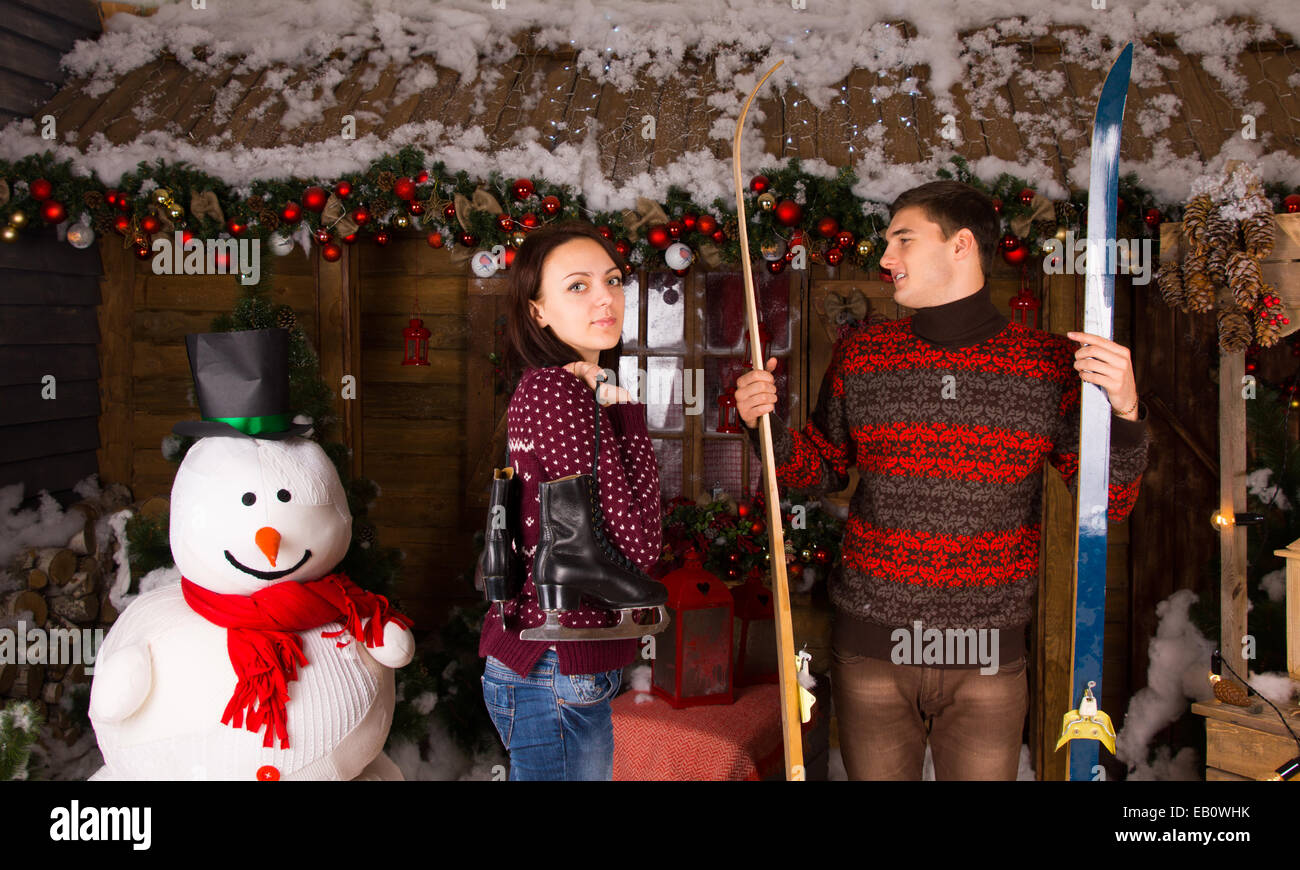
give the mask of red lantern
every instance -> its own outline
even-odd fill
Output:
[[[706,214],[699,217],[697,221],[697,227],[699,232],[705,235],[711,235],[719,228],[716,219],[711,216]]]
[[[337,183],[335,187],[335,193],[341,198],[345,198],[349,196],[352,190],[350,182],[344,180]]]
[[[515,198],[520,201],[525,200],[534,195],[535,190],[532,182],[529,179],[523,178],[515,180],[512,186],[512,192]]]
[[[416,185],[410,178],[402,177],[395,181],[393,187],[393,192],[396,197],[405,201],[409,201],[415,197],[416,193]]]
[[[798,204],[789,199],[780,201],[775,207],[774,212],[776,218],[783,226],[794,226],[800,222],[802,215],[802,209]]]
[[[40,208],[41,214],[44,220],[52,224],[57,224],[62,222],[67,217],[66,210],[62,203],[52,199],[48,199],[42,203]]]
[[[301,206],[296,202],[290,201],[285,204],[280,213],[281,219],[288,223],[296,223],[300,221],[302,216]]]
[[[667,229],[661,225],[655,225],[648,230],[646,238],[648,243],[653,247],[659,250],[665,250],[671,242],[671,238]]]
[[[716,432],[726,434],[741,434],[743,430],[739,426],[737,406],[733,390],[728,390],[718,396],[719,413]]]
[[[778,682],[778,662],[773,595],[762,581],[762,571],[755,565],[744,583],[733,589],[735,624],[732,631],[735,642],[735,686]]]
[[[412,316],[407,327],[403,330],[404,348],[404,358],[401,365],[408,366],[426,366],[430,365],[428,358],[428,344],[431,333],[423,324],[422,319]]]
[[[828,216],[819,220],[817,224],[818,231],[823,237],[828,238],[836,236],[839,231],[839,223],[832,217]]]
[[[1024,269],[1022,273],[1022,281],[1019,293],[1010,300],[1010,306],[1013,312],[1014,319],[1019,323],[1034,329],[1039,329],[1039,322],[1040,302],[1032,293],[1029,285],[1028,270]]]
[[[542,199],[541,204],[541,208],[544,214],[548,216],[554,216],[560,211],[561,203],[557,196],[551,195]]]
[[[327,196],[324,190],[317,186],[313,186],[306,189],[303,194],[302,201],[303,207],[309,210],[317,212],[322,211],[327,202]]]
[[[52,185],[47,179],[39,178],[31,182],[29,188],[30,195],[39,202],[47,200],[52,194]]]
[[[692,550],[685,555],[685,565],[661,579],[668,590],[669,630],[657,635],[652,670],[652,693],[668,701],[675,708],[712,704],[728,704],[733,702],[732,638],[734,611],[732,596],[724,582],[702,568],[699,555]]]

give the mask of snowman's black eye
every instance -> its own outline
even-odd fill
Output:
[[[285,489],[280,489],[277,494],[278,499],[282,502],[287,502],[291,500],[291,495],[289,491]]]
[[[256,495],[252,492],[246,492],[242,497],[242,501],[244,505],[249,506],[253,505],[256,501]]]

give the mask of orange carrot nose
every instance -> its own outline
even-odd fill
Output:
[[[264,527],[255,532],[255,541],[259,549],[266,555],[271,567],[275,567],[281,536],[278,531],[270,527]]]

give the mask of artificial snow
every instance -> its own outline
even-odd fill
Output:
[[[508,768],[508,759],[499,746],[468,755],[456,744],[437,717],[429,717],[426,736],[418,743],[394,737],[387,750],[388,756],[398,767],[407,781],[434,781],[495,780],[504,779]]]
[[[0,566],[8,566],[16,554],[28,548],[63,547],[79,531],[85,527],[86,515],[73,511],[67,511],[45,490],[39,491],[37,507],[25,510],[18,509],[24,500],[22,482],[0,487]]]

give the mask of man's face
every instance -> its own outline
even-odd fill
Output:
[[[969,231],[959,231],[946,241],[938,224],[930,221],[920,206],[909,206],[897,211],[886,232],[887,247],[881,259],[881,266],[892,273],[894,288],[894,301],[900,305],[915,309],[935,306],[946,301],[946,294],[952,286],[957,254],[961,249],[963,235],[969,235]]]

